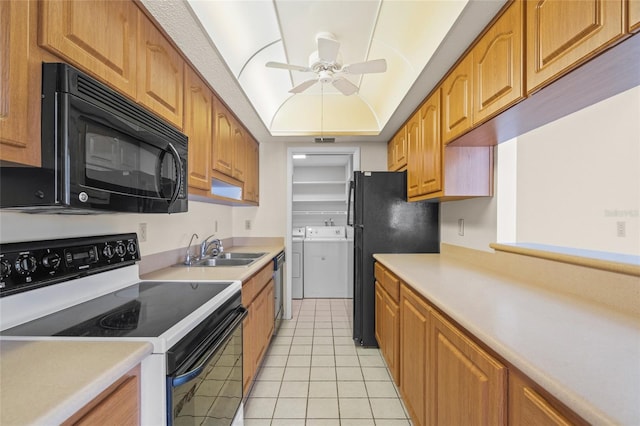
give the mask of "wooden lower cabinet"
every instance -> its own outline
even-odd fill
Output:
[[[375,311],[375,333],[380,349],[382,355],[393,378],[396,383],[400,383],[399,356],[399,306],[385,290],[379,282],[375,283],[375,298],[376,302]]]
[[[243,283],[242,294],[242,303],[248,310],[248,315],[243,322],[243,386],[244,394],[247,395],[249,390],[268,347],[273,334],[274,320],[274,282],[272,278],[273,264],[269,263],[251,278]]]
[[[432,318],[429,338],[432,342],[431,361],[432,371],[431,378],[431,397],[434,401],[430,414],[434,425],[484,425],[489,426],[506,424],[507,400],[507,368],[473,342],[452,324],[436,312],[431,311]]]
[[[104,391],[88,404],[63,423],[63,425],[92,425],[109,424],[125,426],[134,426],[140,424],[140,367],[136,367]]]
[[[400,389],[403,400],[413,422],[417,426],[424,426],[428,424],[428,414],[431,409],[429,402],[429,376],[431,375],[429,353],[429,329],[430,307],[406,285],[402,283],[400,291]]]
[[[529,426],[527,425],[546,426],[587,425],[587,423],[561,404],[544,395],[544,391],[538,386],[516,371],[510,371],[509,378],[509,425],[516,426]]]

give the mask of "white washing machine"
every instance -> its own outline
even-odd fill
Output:
[[[304,268],[303,261],[303,249],[305,234],[305,227],[297,227],[292,229],[292,261],[286,263],[290,263],[292,270],[292,299],[303,299],[303,272]]]
[[[346,236],[346,230],[344,226],[307,226],[304,242],[304,265],[303,278],[304,298],[347,298],[352,297],[351,281],[349,275],[349,242]]]

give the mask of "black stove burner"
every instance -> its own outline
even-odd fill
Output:
[[[0,332],[1,335],[22,336],[116,337],[158,337],[229,286],[229,282],[206,283],[174,282],[142,282],[117,291],[71,307],[24,324]],[[130,299],[123,304],[123,298]]]

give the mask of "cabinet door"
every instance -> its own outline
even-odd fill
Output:
[[[29,16],[30,10],[30,4],[26,1],[0,1],[0,129],[0,160],[35,166],[40,166],[40,138],[30,138],[27,122],[29,103],[29,82],[28,65],[30,22]]]
[[[449,75],[442,84],[442,139],[445,144],[469,130],[472,123],[472,105],[473,101],[472,78],[472,59],[473,55],[467,55]]]
[[[383,321],[384,315],[384,292],[380,283],[381,282],[375,281],[375,307],[374,311],[375,315],[375,337],[377,341],[383,356],[385,351],[384,338],[385,335],[384,330],[385,322]]]
[[[187,68],[185,75],[184,130],[189,139],[188,164],[189,169],[188,178],[189,187],[203,190],[208,192],[211,188],[211,183],[209,175],[213,131],[212,124],[213,113],[212,100],[212,92],[192,69]]]
[[[432,312],[431,332],[432,346],[431,364],[433,373],[431,389],[436,402],[431,411],[433,425],[449,425],[460,424],[493,426],[506,424],[507,382],[507,369],[464,335],[458,329],[437,313]]]
[[[431,403],[431,396],[428,392],[428,376],[431,372],[429,365],[429,346],[428,342],[429,324],[429,307],[403,283],[400,293],[400,388],[404,402],[411,417],[413,424],[417,426],[427,426],[427,414],[430,410]]]
[[[382,319],[385,325],[384,327],[385,355],[385,360],[393,378],[398,386],[400,383],[400,372],[399,345],[400,323],[399,306],[393,301],[386,291],[383,295],[383,306]]]
[[[419,181],[419,195],[430,194],[438,192],[443,189],[442,175],[442,148],[440,122],[440,90],[438,89],[425,103],[421,108],[419,112],[420,116],[420,124],[422,136],[422,145],[420,155],[422,162],[422,166]]]
[[[630,32],[637,32],[640,28],[640,0],[627,0],[627,8],[628,30]]]
[[[406,166],[407,166],[408,158],[407,156],[408,152],[408,146],[407,133],[402,131],[398,133],[398,137],[394,139],[394,169],[399,170]]]
[[[509,424],[513,426],[525,426],[529,425],[550,426],[587,425],[587,423],[564,407],[562,408],[552,403],[538,392],[537,386],[529,382],[529,380],[514,371],[510,371],[509,376]]]
[[[531,93],[581,63],[585,61],[604,48],[610,43],[623,35],[624,31],[622,8],[622,1],[596,0],[568,1],[564,0],[533,0],[526,2],[527,36],[527,92]]]
[[[257,324],[255,310],[255,303],[247,305],[248,314],[245,318],[243,324],[243,385],[244,393],[247,394],[256,371],[257,348],[256,343],[256,326]]]
[[[136,95],[136,40],[137,22],[139,11],[134,2],[126,1],[96,0],[92,1],[76,0],[40,2],[40,45],[82,69],[96,76],[119,91],[135,99]]]
[[[524,98],[523,87],[523,51],[522,47],[523,7],[521,0],[515,0],[480,40],[473,49],[473,72],[474,78],[473,85],[475,92],[474,100],[473,121],[474,125],[485,121],[520,100]]]
[[[252,138],[248,140],[246,148],[247,148],[246,157],[247,158],[246,175],[243,194],[245,200],[258,203],[259,201],[259,144]]]
[[[138,28],[137,81],[137,100],[160,116],[172,123],[180,130],[183,126],[183,75],[184,61],[180,55],[163,35],[143,13],[138,13]]]
[[[397,133],[387,144],[387,170],[390,171],[395,171],[395,152],[394,154],[395,146],[395,140],[397,137]]]
[[[420,183],[420,178],[422,167],[422,146],[420,126],[420,116],[418,111],[412,115],[405,125],[405,131],[408,151],[409,153],[407,172],[407,196],[410,198],[420,195],[419,191]]]
[[[224,105],[216,98],[214,101],[214,133],[213,148],[212,169],[231,177],[233,172],[233,119]]]
[[[233,170],[232,174],[234,178],[243,183],[245,179],[246,162],[246,154],[247,150],[246,145],[246,139],[244,131],[240,125],[236,122],[234,126],[233,137]]]

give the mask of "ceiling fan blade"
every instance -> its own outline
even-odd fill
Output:
[[[315,79],[311,79],[304,82],[292,88],[292,89],[288,91],[295,94],[300,93],[304,91],[315,84],[319,80]]]
[[[386,59],[378,59],[364,62],[346,65],[342,69],[342,71],[352,74],[379,73],[385,72],[387,69]]]
[[[276,62],[267,62],[265,65],[266,67],[282,69],[293,70],[297,71],[306,72],[311,71],[311,69],[307,67],[304,66],[294,65],[284,63]]]
[[[337,78],[332,83],[341,93],[347,96],[354,94],[358,91],[358,87],[350,81],[344,78]]]
[[[335,62],[337,58],[340,45],[341,44],[337,41],[329,38],[319,37],[317,38],[318,48],[318,53],[319,59],[326,62],[331,63]]]

